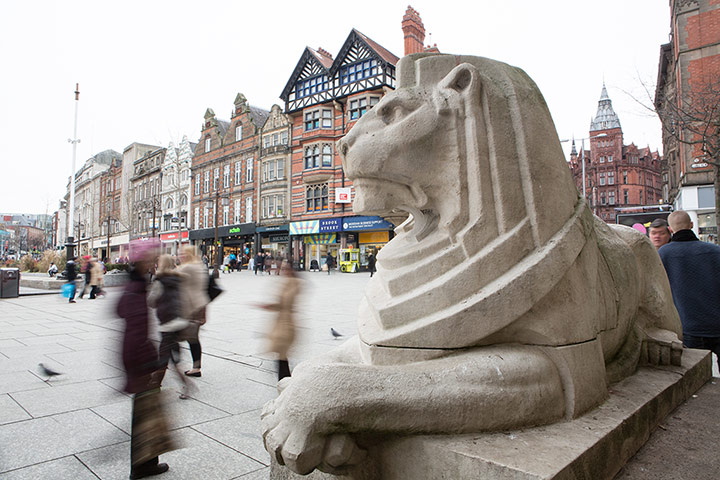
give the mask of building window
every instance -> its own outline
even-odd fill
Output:
[[[235,184],[236,186],[241,184],[242,175],[242,171],[241,162],[239,161],[235,163]]]
[[[306,147],[305,152],[305,169],[315,168],[319,167],[319,157],[320,147],[317,145],[313,145],[315,146]]]
[[[611,155],[608,156],[608,161],[609,163],[613,162],[613,156]]]
[[[209,192],[209,180],[210,172],[209,170],[204,172],[204,176],[203,191],[205,193]]]
[[[615,191],[609,191],[608,194],[608,201],[609,205],[615,205]]]
[[[199,207],[195,207],[194,212],[194,223],[193,227],[196,229],[199,229],[200,227],[199,223],[200,211]]]
[[[310,212],[327,210],[329,205],[328,200],[328,184],[308,186],[306,189],[306,210]]]
[[[238,141],[242,140],[242,125],[237,125],[235,129],[235,140]]]
[[[187,205],[187,195],[185,194],[183,194],[180,199],[180,207],[183,207]]]
[[[284,194],[274,194],[272,195],[268,195],[263,197],[261,202],[262,204],[262,214],[263,218],[269,218],[282,217],[284,214]]]
[[[623,190],[623,203],[625,204],[629,204],[629,195],[628,190]]]
[[[235,201],[234,199],[234,223],[237,224],[241,223],[241,201],[240,199],[236,199]]]
[[[246,216],[245,218],[246,222],[251,222],[253,217],[253,211],[252,198],[247,196],[246,201],[246,210],[245,214]]]
[[[365,114],[369,108],[371,108],[379,102],[380,98],[379,96],[372,96],[368,97],[358,98],[350,101],[349,106],[350,106],[349,111],[350,120],[357,120]]]
[[[249,157],[246,161],[246,182],[252,182],[253,180],[253,159]]]
[[[599,158],[599,162],[602,163],[606,162],[605,161],[605,157],[604,156],[600,156]]]
[[[283,131],[280,135],[280,143],[283,145],[288,145],[289,136],[287,131]]]
[[[599,185],[604,186],[606,181],[605,176],[605,172],[600,172],[599,175]]]
[[[201,180],[201,176],[198,172],[198,174],[196,174],[195,184],[194,191],[195,196],[200,194],[200,186]]]
[[[229,225],[229,205],[225,205],[227,206],[223,206],[222,221],[223,223],[221,224],[225,225]]]
[[[263,138],[263,148],[269,148],[271,145],[271,135],[265,135]]]
[[[324,144],[322,148],[322,166],[325,167],[331,167],[332,165],[332,149],[331,145],[328,144]]]
[[[600,195],[600,201],[601,205],[606,205],[606,196],[605,192],[601,192]]]
[[[324,91],[328,89],[328,81],[326,75],[321,75],[299,81],[296,85],[296,97],[300,98]]]
[[[608,185],[614,185],[614,171],[609,171],[607,174],[608,181]]]
[[[284,158],[280,158],[276,160],[276,176],[278,180],[283,179],[284,177]]]
[[[305,117],[304,127],[305,131],[315,130],[321,128],[332,128],[332,110],[328,109],[321,109],[305,113]]]
[[[211,138],[209,137],[208,136],[205,140],[205,152],[209,152],[211,149]]]
[[[627,179],[628,173],[627,171],[623,171],[623,184],[627,184]]]
[[[377,61],[373,59],[369,59],[341,68],[340,73],[341,84],[346,84],[376,75],[378,74]]]
[[[213,174],[213,189],[215,192],[218,188],[219,182],[219,167],[217,168],[215,168]]]
[[[223,171],[223,187],[227,189],[230,185],[230,166],[229,164],[224,166]]]
[[[166,203],[166,208],[167,212],[165,213],[170,213],[170,212],[173,208],[174,207],[172,198],[169,198]]]

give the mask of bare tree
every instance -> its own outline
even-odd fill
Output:
[[[716,225],[720,226],[720,78],[707,78],[694,81],[691,88],[679,95],[674,88],[666,88],[655,93],[654,109],[660,120],[662,125],[664,143],[687,146],[686,152],[697,160],[696,164],[706,164],[713,167],[713,179],[715,194],[715,207]]]

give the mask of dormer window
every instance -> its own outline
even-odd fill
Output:
[[[242,140],[242,125],[238,125],[235,129],[235,140],[238,141]]]
[[[341,68],[340,73],[341,84],[346,84],[376,75],[378,74],[377,61],[373,59],[369,59]]]
[[[211,138],[209,137],[208,136],[205,140],[205,151],[206,153],[210,151],[211,149]]]
[[[305,97],[328,89],[328,81],[326,75],[321,75],[297,82],[296,87],[296,97],[299,98]]]

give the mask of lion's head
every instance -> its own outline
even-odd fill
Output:
[[[543,249],[574,215],[579,195],[567,167],[549,111],[538,88],[522,70],[503,63],[479,57],[436,54],[412,54],[398,62],[398,89],[388,94],[356,124],[338,145],[346,173],[355,187],[354,212],[389,216],[399,209],[410,213],[410,218],[396,230],[397,235],[378,255],[378,278],[369,284],[361,317],[361,336],[367,343],[422,346],[422,340],[408,340],[419,325],[429,325],[445,318],[461,304],[469,302],[534,252]],[[434,292],[438,285],[444,285],[442,296]],[[446,347],[450,343],[439,339],[438,346]]]

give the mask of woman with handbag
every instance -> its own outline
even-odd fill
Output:
[[[125,391],[133,394],[131,432],[131,479],[138,479],[163,473],[169,469],[167,463],[159,463],[159,455],[174,449],[162,408],[159,385],[157,380],[158,352],[148,336],[147,277],[154,265],[159,247],[159,241],[155,239],[149,240],[136,240],[130,243],[131,266],[130,278],[118,302],[116,310],[119,317],[125,319],[125,327],[122,346],[122,359],[126,374]]]
[[[194,246],[186,245],[181,249],[181,264],[178,268],[178,272],[184,275],[181,290],[182,317],[190,321],[190,325],[179,334],[188,341],[193,362],[193,368],[184,372],[186,376],[201,377],[201,359],[202,351],[199,339],[199,328],[206,323],[206,307],[210,300],[208,293],[208,283],[209,277],[207,269],[198,255]]]

